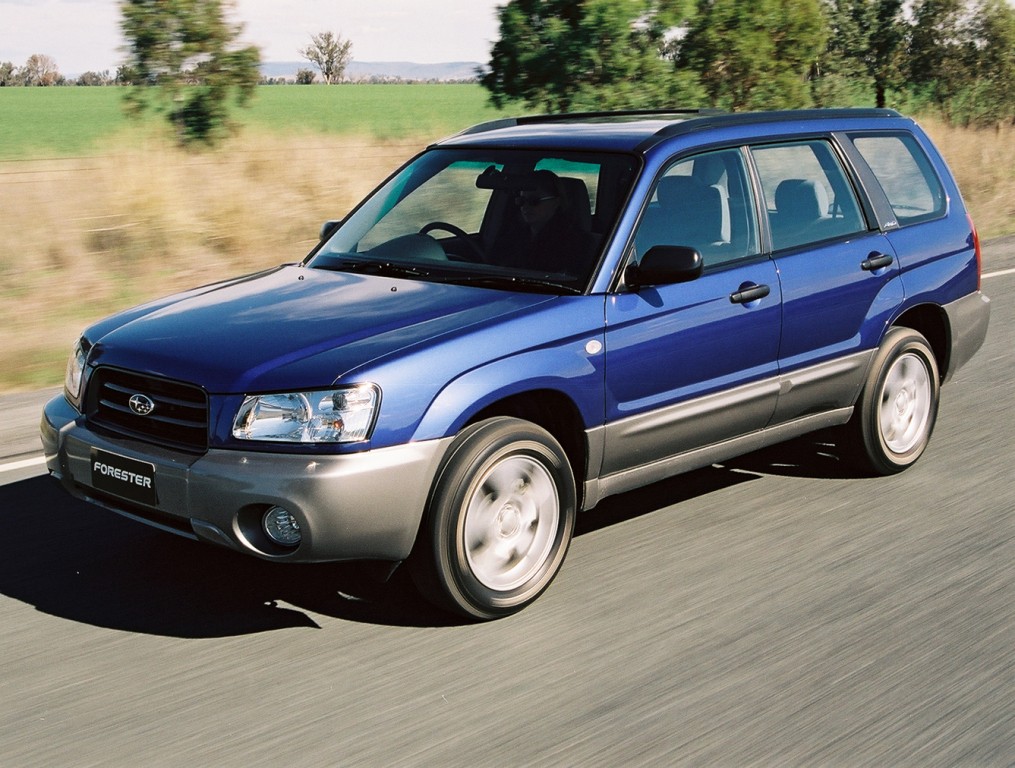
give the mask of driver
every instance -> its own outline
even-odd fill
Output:
[[[529,176],[514,198],[519,226],[509,228],[495,249],[494,259],[499,265],[543,272],[577,275],[582,272],[582,260],[587,249],[585,235],[575,224],[568,208],[568,202],[558,175],[548,170],[538,170]]]

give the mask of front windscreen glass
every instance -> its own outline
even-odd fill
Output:
[[[473,285],[483,287],[556,293],[578,293],[584,290],[597,266],[604,239],[611,232],[634,176],[636,162],[633,156],[485,148],[481,149],[438,149],[422,154],[369,198],[310,258],[309,267]]]

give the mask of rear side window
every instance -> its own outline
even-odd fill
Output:
[[[751,151],[763,189],[774,251],[782,250],[854,234],[865,230],[866,226],[854,190],[836,153],[824,139],[753,147]]]
[[[853,143],[873,171],[886,195],[900,227],[944,216],[946,207],[946,197],[940,181],[925,153],[913,136],[906,134],[893,135],[851,136]]]

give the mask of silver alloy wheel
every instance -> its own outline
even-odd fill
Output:
[[[490,590],[507,591],[524,585],[543,567],[553,551],[557,535],[560,502],[554,480],[544,465],[528,456],[511,455],[491,465],[475,484],[465,512],[464,531],[465,553],[469,567],[477,580]]]
[[[933,387],[925,361],[918,355],[908,351],[893,361],[884,381],[879,404],[879,423],[882,438],[886,447],[895,454],[904,454],[925,438],[933,405],[932,401]]]

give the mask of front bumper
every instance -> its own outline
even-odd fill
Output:
[[[89,430],[77,410],[61,394],[46,405],[40,428],[49,471],[73,495],[164,530],[217,544],[267,559],[306,562],[371,559],[394,561],[405,559],[411,551],[436,470],[452,437],[345,455],[313,455],[213,450],[197,457],[134,440],[107,437]],[[94,487],[92,479],[92,449],[154,465],[156,504],[138,504]],[[297,518],[303,535],[300,545],[291,549],[272,544],[259,526],[263,513],[272,506],[282,506]]]

